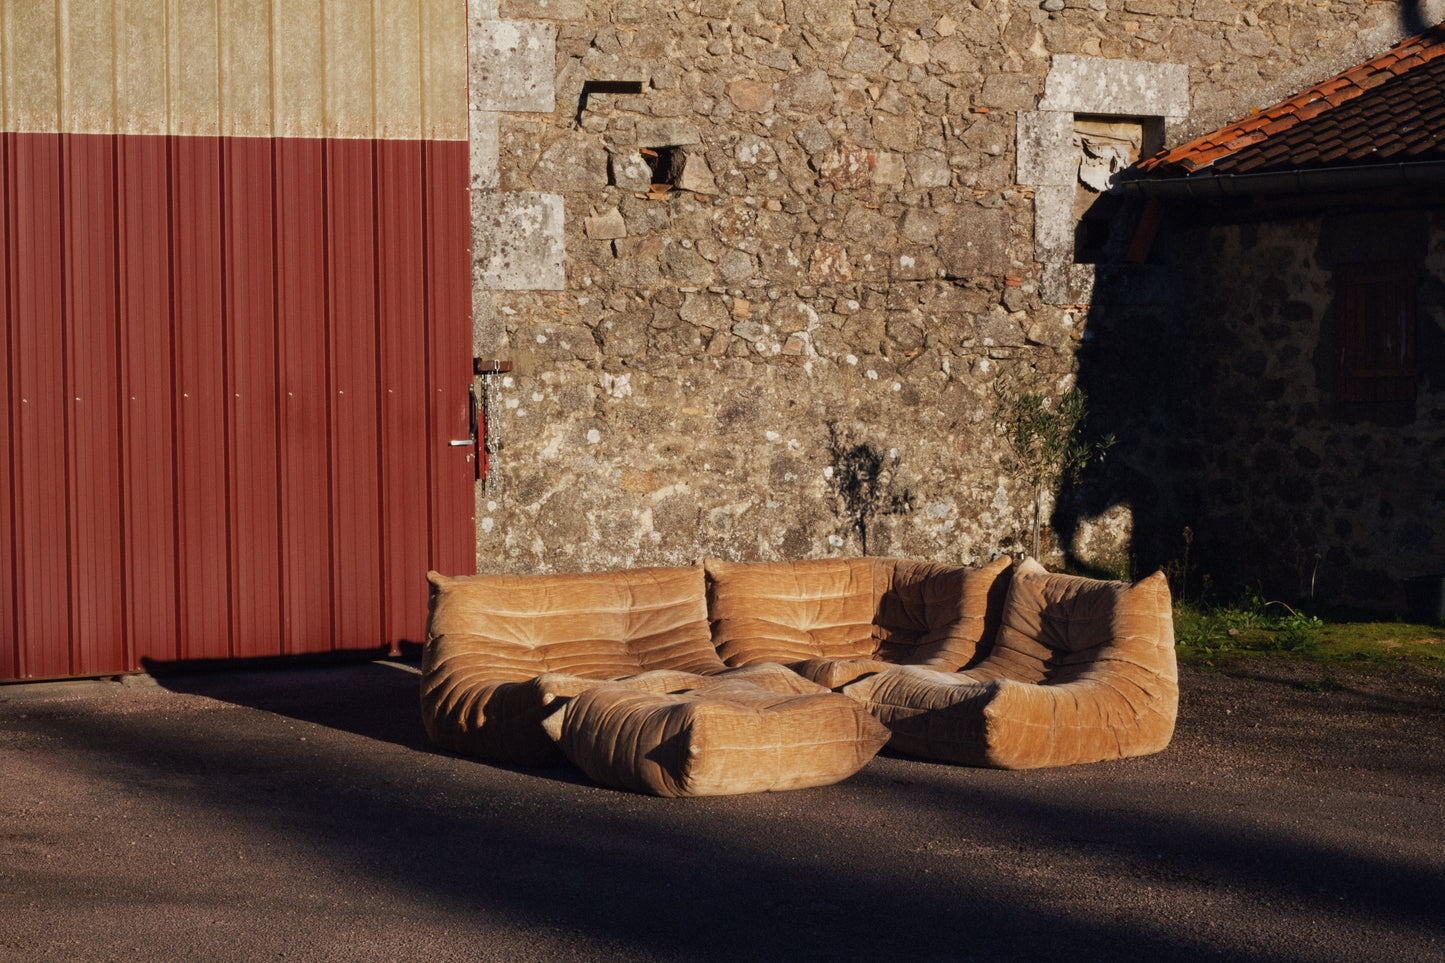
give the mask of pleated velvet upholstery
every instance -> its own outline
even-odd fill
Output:
[[[535,765],[559,760],[557,749],[539,725],[555,699],[574,696],[602,681],[632,678],[640,687],[671,691],[726,670],[711,644],[702,565],[587,574],[519,576],[486,575],[451,577],[429,572],[431,593],[421,692],[423,719],[432,740],[448,749],[498,761]],[[637,678],[641,673],[667,672],[657,679]]]
[[[832,784],[857,772],[888,740],[890,733],[855,700],[821,689],[813,694],[789,695],[771,693],[743,680],[724,679],[678,694],[652,694],[617,685],[601,685],[574,698],[545,722],[564,754],[600,784],[663,796],[702,796],[796,789]]]
[[[954,670],[975,660],[981,640],[991,635],[988,614],[1001,612],[1010,561],[1005,556],[977,569],[890,558],[830,559],[772,563],[732,563],[709,559],[706,563],[713,646],[729,666],[776,661],[831,689],[895,664],[921,664]]]
[[[1049,573],[1029,558],[1014,570],[995,643],[987,655],[964,671],[950,672],[924,666],[899,666],[846,686],[845,693],[863,702],[893,733],[890,746],[906,753],[967,764],[1019,769],[1098,761],[1158,752],[1170,743],[1177,713],[1178,691],[1170,593],[1162,572],[1130,585]]]

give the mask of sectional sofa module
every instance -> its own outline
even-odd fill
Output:
[[[768,563],[732,563],[707,559],[709,614],[713,645],[730,667],[778,662],[831,689],[902,663],[954,670],[974,660],[984,639],[992,638],[1007,590],[1010,559],[1004,556],[976,569],[903,559],[867,557]]]
[[[431,577],[432,601],[422,683],[423,717],[437,744],[495,761],[534,765],[565,755],[602,783],[666,795],[701,795],[821,785],[852,775],[886,742],[906,754],[976,765],[1026,769],[1158,752],[1170,741],[1178,705],[1169,592],[1161,574],[1131,585],[1050,574],[1030,558],[1013,566],[1006,557],[974,569],[897,559],[863,558],[774,563],[724,563],[586,575]]]
[[[891,731],[890,747],[903,753],[969,765],[1022,769],[1094,762],[1155,753],[1166,747],[1172,738],[1178,708],[1178,684],[1169,589],[1162,572],[1131,584],[1049,573],[1032,558],[1015,565],[994,642],[957,672],[926,666],[894,666],[844,686],[842,691],[864,703]]]

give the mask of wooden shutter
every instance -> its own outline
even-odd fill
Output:
[[[1415,360],[1416,318],[1415,306],[1416,266],[1405,262],[1342,265],[1336,272],[1336,291],[1340,322],[1340,335],[1337,374],[1338,400],[1346,402],[1406,402],[1414,400],[1417,380]]]

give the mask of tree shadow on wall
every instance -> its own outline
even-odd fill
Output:
[[[1209,346],[1177,314],[1149,302],[1166,298],[1182,284],[1173,275],[1169,246],[1161,241],[1154,253],[1155,263],[1143,265],[1100,264],[1083,328],[1083,340],[1077,355],[1077,384],[1087,399],[1088,417],[1081,429],[1087,444],[1113,434],[1115,442],[1104,459],[1089,466],[1077,480],[1064,479],[1049,524],[1070,568],[1099,577],[1146,574],[1182,558],[1184,526],[1198,523],[1201,492],[1185,479],[1200,477],[1203,454],[1193,440],[1214,418],[1200,403],[1200,382],[1208,380],[1202,353],[1229,351],[1227,345]],[[1090,523],[1121,506],[1127,508],[1133,529],[1119,549],[1090,542]]]
[[[911,490],[895,483],[894,474],[899,460],[895,452],[887,454],[868,441],[859,441],[846,429],[836,423],[830,423],[828,441],[830,464],[829,486],[836,500],[836,513],[858,536],[862,555],[869,555],[869,528],[884,516],[906,514],[914,509],[915,497]]]
[[[1303,414],[1282,400],[1299,392],[1280,371],[1276,351],[1297,352],[1309,312],[1292,305],[1277,251],[1263,251],[1258,226],[1229,227],[1227,240],[1218,233],[1219,209],[1168,204],[1145,263],[1098,263],[1078,359],[1078,384],[1088,397],[1090,416],[1084,430],[1091,437],[1112,433],[1118,441],[1105,460],[1061,490],[1051,522],[1070,565],[1079,570],[1114,577],[1126,572],[1136,577],[1164,568],[1176,596],[1200,597],[1207,588],[1227,599],[1252,586],[1272,598],[1299,601],[1318,547],[1313,535],[1321,520],[1310,517],[1311,465],[1296,454],[1294,420]],[[1117,506],[1126,506],[1131,522],[1126,561],[1099,566],[1100,546],[1087,546],[1091,522]],[[1123,218],[1127,225],[1136,222],[1139,204]]]
[[[1311,205],[1307,197],[1159,201],[1160,229],[1142,263],[1124,263],[1144,203],[1136,196],[1114,220],[1091,294],[1076,297],[1089,303],[1077,382],[1089,399],[1088,436],[1119,438],[1108,458],[1061,492],[1050,524],[1070,564],[1087,571],[1098,559],[1078,550],[1092,519],[1121,504],[1132,514],[1131,564],[1093,566],[1100,575],[1168,568],[1176,594],[1199,594],[1207,576],[1222,596],[1253,586],[1272,598],[1399,610],[1404,599],[1399,570],[1440,571],[1445,561],[1429,515],[1445,503],[1445,489],[1421,479],[1445,452],[1445,431],[1419,426],[1415,403],[1346,404],[1337,399],[1335,368],[1343,339],[1335,268],[1341,264],[1426,263],[1429,207],[1440,225],[1441,192],[1417,188],[1395,194],[1332,194]],[[1445,387],[1445,287],[1420,267],[1415,358],[1422,391]],[[1397,0],[1398,21],[1405,36],[1431,29],[1436,5],[1417,0]],[[1303,240],[1283,237],[1280,224],[1319,234]]]

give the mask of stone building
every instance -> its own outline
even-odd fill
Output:
[[[1091,393],[1151,404],[1139,385],[1109,394],[1082,366],[1095,358],[1096,292],[1115,302],[1157,303],[1166,278],[1150,264],[1124,264],[1140,203],[1113,190],[1121,170],[1141,155],[1188,139],[1379,53],[1406,34],[1399,4],[1356,0],[1310,3],[1227,0],[905,0],[693,0],[676,4],[627,0],[472,0],[469,18],[476,356],[510,362],[511,372],[483,376],[494,456],[477,498],[478,570],[523,572],[679,563],[707,554],[736,560],[889,553],[968,562],[1025,547],[1034,496],[1015,480],[995,425],[1000,399],[1027,386],[1059,394],[1079,379]],[[1076,497],[1067,528],[1077,559],[1120,571],[1136,553],[1130,508],[1138,491]],[[1110,460],[1161,489],[1171,485],[1126,437]],[[1127,429],[1114,404],[1097,409],[1094,430]],[[1132,338],[1153,338],[1150,317],[1136,310]]]
[[[1145,268],[1156,273],[1155,304],[1118,305],[1102,290],[1094,301],[1100,353],[1084,352],[1079,375],[1126,442],[1121,461],[1129,465],[1090,493],[1133,505],[1138,549],[1157,557],[1179,556],[1184,525],[1191,526],[1194,561],[1214,578],[1260,585],[1271,597],[1310,598],[1398,609],[1406,581],[1445,571],[1445,480],[1445,241],[1445,28],[1437,27],[1283,101],[1143,163],[1131,188],[1150,198],[1159,227]],[[1126,386],[1148,385],[1146,406]]]

